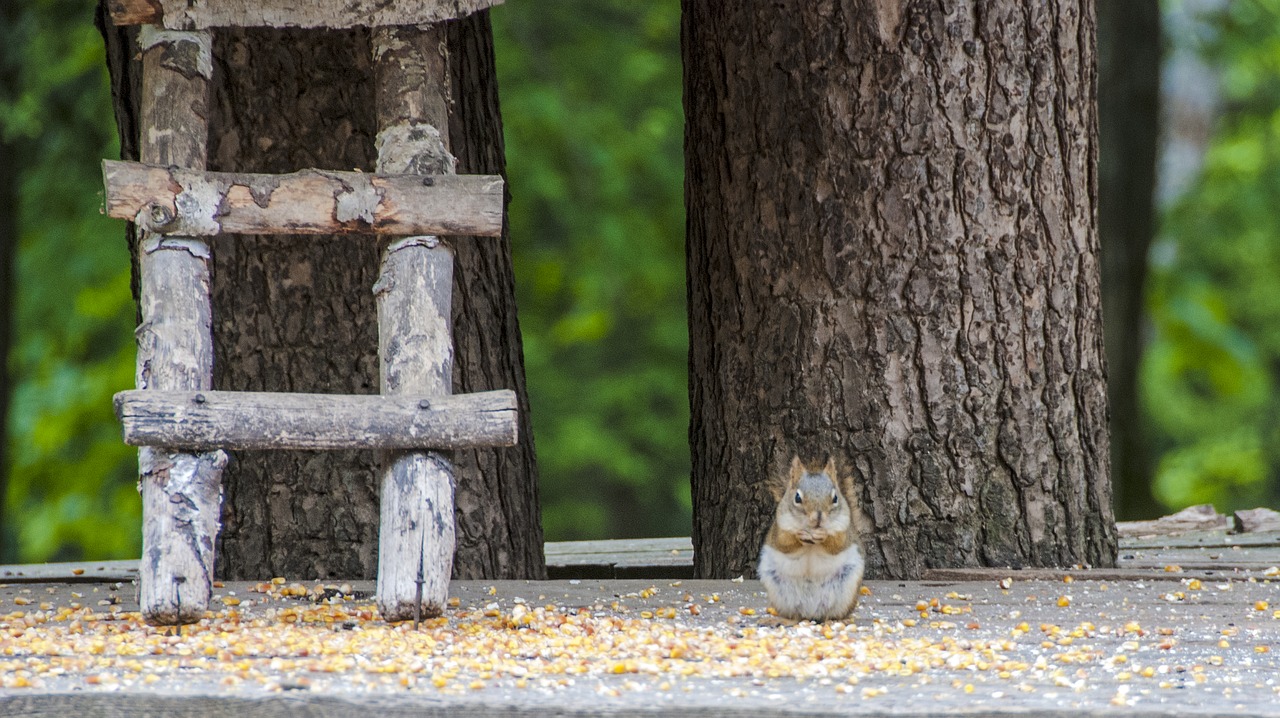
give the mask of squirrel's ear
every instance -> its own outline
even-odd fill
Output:
[[[804,467],[798,455],[794,456],[790,465],[789,479],[789,483],[793,484],[797,482],[803,474],[804,470]]]
[[[837,478],[837,471],[835,457],[834,455],[829,455],[825,465],[823,471],[834,482],[838,483]]]

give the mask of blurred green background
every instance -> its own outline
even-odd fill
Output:
[[[492,12],[513,200],[510,219],[548,540],[687,534],[690,525],[679,20],[678,1],[564,0],[548,4],[514,0]],[[133,308],[122,224],[100,216],[99,158],[118,156],[101,40],[91,23],[94,0],[4,0],[0,30],[0,219],[17,219],[13,238],[0,226],[0,250],[13,256],[12,300],[2,305],[11,324],[3,518],[0,522],[0,562],[134,557],[140,548],[135,452],[120,443],[109,397],[133,384]],[[1280,263],[1280,0],[1167,1],[1165,103],[1203,131],[1187,133],[1171,121],[1161,163],[1160,228],[1151,251],[1140,391],[1156,496],[1166,509],[1213,501],[1221,511],[1280,502]]]

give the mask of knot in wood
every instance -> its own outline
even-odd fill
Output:
[[[158,204],[152,204],[148,206],[145,216],[145,228],[151,231],[159,232],[173,223],[176,217],[174,212],[164,205]]]

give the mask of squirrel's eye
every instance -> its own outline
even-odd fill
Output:
[[[793,500],[796,505],[800,505],[802,502],[802,495],[800,491],[797,491],[794,495]]]
[[[832,498],[832,506],[838,505],[839,501],[839,497],[838,493],[833,491]]]

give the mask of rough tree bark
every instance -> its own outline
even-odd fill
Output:
[[[379,265],[378,242],[338,236],[231,236],[213,239],[215,389],[370,394],[378,393],[377,328],[373,289]],[[369,31],[221,29],[214,32],[215,79],[209,146],[209,170],[275,173],[307,168],[373,171],[375,124]],[[536,480],[509,245],[505,239],[458,239],[453,308],[455,344],[454,393],[515,388],[520,406],[519,446],[456,452],[458,540],[454,576],[470,578],[537,578],[545,575]],[[373,577],[379,517],[377,458],[372,451],[236,453],[224,476],[223,528],[217,552],[219,573],[227,577]],[[448,24],[453,75],[450,133],[460,173],[505,174],[488,15],[484,12]],[[105,30],[124,159],[136,159],[136,68],[131,61],[129,30]]]
[[[1076,0],[1049,5],[1001,0],[849,0],[820,3],[730,3],[683,0],[694,529],[697,574],[710,577],[750,574],[773,509],[765,481],[784,470],[794,451],[812,460],[830,452],[853,477],[873,528],[866,533],[872,575],[910,578],[933,566],[1111,564],[1116,553],[1108,472],[1107,418],[1095,225],[1094,3]]]
[[[1154,519],[1163,512],[1152,495],[1150,458],[1139,400],[1138,371],[1142,355],[1145,284],[1148,250],[1156,229],[1154,204],[1160,101],[1161,22],[1159,0],[1106,0],[1098,3],[1099,181],[1098,215],[1102,265],[1102,293],[1111,415],[1111,465],[1117,517],[1122,520]]]

